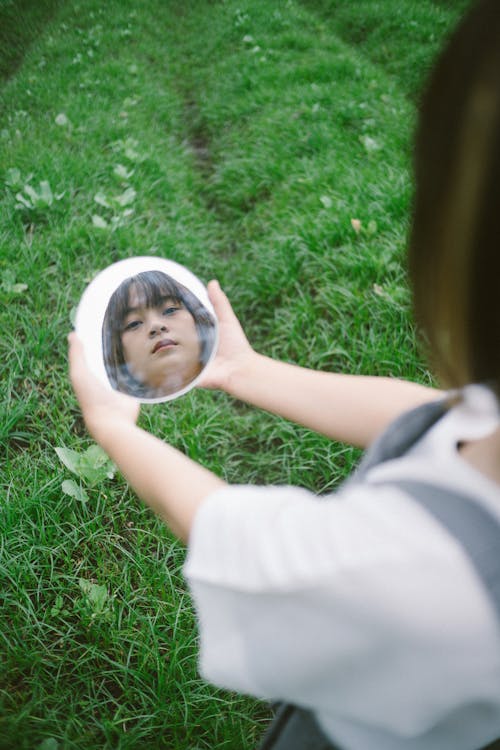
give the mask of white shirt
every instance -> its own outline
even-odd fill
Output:
[[[214,684],[265,699],[284,700],[312,709],[326,734],[347,750],[472,750],[500,736],[500,623],[476,574],[458,542],[417,503],[395,487],[370,486],[370,481],[397,477],[425,479],[472,493],[500,519],[500,488],[466,463],[457,452],[457,442],[486,436],[499,425],[498,407],[491,393],[479,385],[466,387],[464,402],[443,417],[405,457],[374,468],[362,484],[348,486],[333,495],[320,498],[298,487],[233,486],[213,493],[197,512],[184,569],[199,617],[201,674]]]

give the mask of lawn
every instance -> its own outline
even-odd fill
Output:
[[[60,458],[62,449],[83,453],[92,447],[67,380],[66,339],[78,299],[96,272],[114,261],[136,255],[159,255],[186,265],[202,279],[219,278],[256,349],[288,361],[325,370],[391,375],[429,383],[433,380],[416,342],[404,261],[411,192],[411,142],[420,90],[442,40],[469,3],[433,0],[276,0],[177,1],[173,0],[67,0],[39,2],[0,0],[0,362],[0,529],[0,750],[254,749],[270,712],[263,703],[216,689],[197,677],[197,626],[181,571],[185,549],[129,490],[121,477],[97,472],[93,482],[78,478],[77,498],[63,492],[72,476]],[[232,483],[297,483],[320,494],[333,490],[354,465],[359,453],[219,394],[197,390],[170,404],[143,408],[140,423]]]

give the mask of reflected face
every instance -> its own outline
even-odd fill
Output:
[[[190,288],[163,270],[152,269],[142,270],[138,267],[137,273],[120,278],[107,299],[101,331],[102,355],[107,379],[112,388],[145,401],[167,400],[181,394],[191,387],[214,352],[217,331],[214,315]],[[120,260],[119,264],[131,264]]]
[[[141,300],[134,285],[129,290],[128,308],[122,323],[121,340],[125,361],[133,377],[151,388],[162,389],[167,393],[182,389],[198,375],[202,369],[201,358],[201,346],[193,315],[178,301],[165,296],[159,306],[147,307]]]

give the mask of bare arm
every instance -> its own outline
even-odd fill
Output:
[[[250,346],[225,294],[221,290],[217,282],[209,282],[209,292],[220,323],[220,342],[219,351],[201,384],[207,387],[220,388],[236,398],[284,417],[334,439],[361,447],[369,445],[377,434],[402,412],[420,404],[438,398],[440,391],[399,379],[338,374],[316,371],[277,361],[256,353]]]
[[[305,426],[330,438],[364,448],[399,414],[423,402],[436,399],[439,393],[434,390],[404,380],[376,377],[336,374],[311,370],[280,362],[256,354],[247,368],[233,377],[231,391],[232,395]]]
[[[156,512],[163,518],[178,537],[187,542],[194,516],[207,495],[226,484],[221,479],[174,448],[141,429],[135,423],[139,413],[139,405],[131,397],[108,390],[91,374],[86,365],[80,341],[73,333],[70,337],[70,376],[89,432],[116,464],[136,493]]]

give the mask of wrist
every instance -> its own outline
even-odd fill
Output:
[[[267,358],[250,348],[249,351],[240,357],[234,363],[227,375],[226,386],[224,389],[226,393],[234,398],[241,400],[246,400],[249,386],[255,383],[258,375],[260,361]]]
[[[99,413],[95,414],[89,413],[84,416],[85,423],[88,431],[94,440],[106,450],[106,446],[113,440],[117,433],[122,432],[136,425],[133,421],[121,416],[117,416],[115,412],[109,413],[99,410]]]

